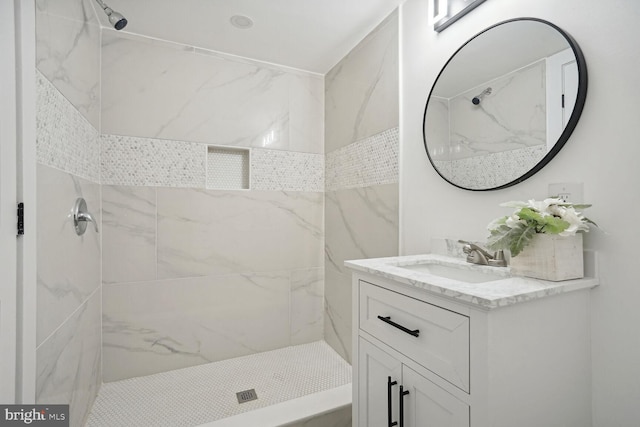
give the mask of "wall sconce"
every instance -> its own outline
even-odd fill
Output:
[[[486,0],[429,0],[428,6],[428,19],[429,25],[433,25],[436,32],[441,32],[455,22],[485,1]]]

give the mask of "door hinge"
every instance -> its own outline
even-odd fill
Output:
[[[17,235],[24,235],[24,203],[20,202],[19,204],[18,202],[17,213]]]
[[[564,108],[565,108],[565,94],[562,94],[561,103],[561,107]]]

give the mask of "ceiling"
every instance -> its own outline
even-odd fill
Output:
[[[327,72],[403,1],[401,0],[105,0],[109,7],[125,16],[129,23],[123,31],[203,48],[322,74]],[[230,18],[235,15],[249,16],[255,24],[249,29],[239,29],[231,25]],[[105,16],[95,4],[102,25],[111,28]]]

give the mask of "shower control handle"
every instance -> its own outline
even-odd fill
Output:
[[[87,211],[87,207],[86,202],[83,198],[78,198],[75,203],[72,212],[75,230],[77,235],[82,235],[85,233],[88,222],[92,222],[94,226],[96,233],[99,233],[97,223],[94,217]]]

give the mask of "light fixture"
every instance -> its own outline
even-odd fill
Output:
[[[486,0],[428,0],[428,21],[429,25],[433,25],[435,31],[438,32],[442,31],[485,1]]]
[[[448,15],[448,0],[430,0],[428,3],[428,25],[435,25],[439,21],[444,18]]]

